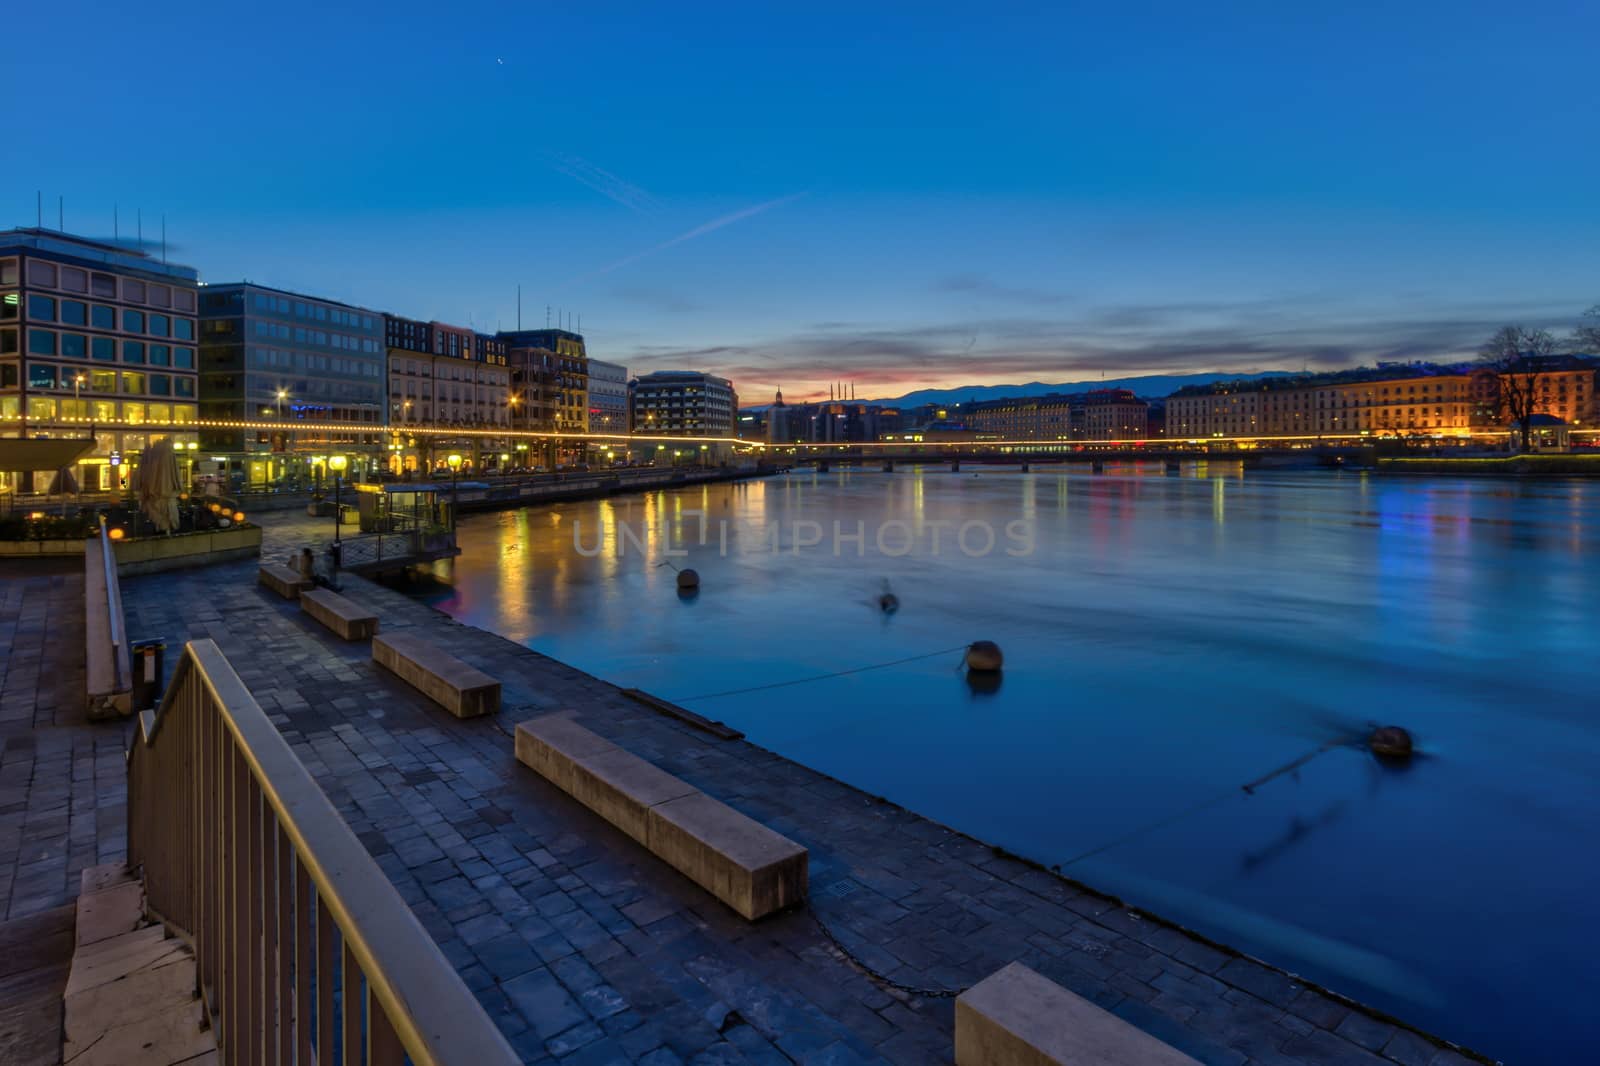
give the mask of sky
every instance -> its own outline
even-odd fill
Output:
[[[46,224],[90,236],[131,235],[137,211],[149,240],[165,217],[169,255],[215,282],[246,279],[419,318],[494,330],[522,325],[580,322],[591,355],[641,371],[690,368],[727,374],[747,402],[826,396],[829,381],[850,381],[859,397],[886,397],[925,387],[1181,372],[1340,368],[1382,360],[1460,357],[1506,321],[1567,331],[1600,296],[1600,6],[1592,2],[1459,3],[645,4],[113,4],[25,4],[8,13],[11,104],[0,150],[0,225],[34,225],[39,192]]]

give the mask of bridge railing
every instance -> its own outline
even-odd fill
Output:
[[[129,861],[143,866],[149,910],[190,941],[195,951],[201,992],[212,1016],[222,1063],[323,1063],[363,1063],[380,1066],[511,1066],[518,1058],[398,893],[292,751],[212,640],[186,644],[159,710],[141,714],[128,759]]]

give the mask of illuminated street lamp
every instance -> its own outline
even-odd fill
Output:
[[[334,455],[328,458],[328,466],[334,472],[335,486],[335,531],[336,559],[337,559],[337,546],[341,544],[342,513],[340,503],[341,476],[347,465],[347,458],[343,455]]]
[[[452,474],[452,513],[454,512],[457,502],[457,485],[458,473],[463,461],[460,453],[452,453],[447,456],[446,463]]]

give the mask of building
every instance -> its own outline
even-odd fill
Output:
[[[486,436],[484,430],[511,430],[511,372],[504,340],[459,327],[387,314],[383,315],[389,396],[388,419],[391,430],[388,465],[393,474],[441,469],[449,454],[462,454],[466,470],[496,469],[509,463],[509,437]],[[405,432],[414,428],[471,430],[463,434]]]
[[[1009,398],[963,405],[960,415],[966,426],[980,436],[995,440],[1030,441],[1125,441],[1144,440],[1148,435],[1148,403],[1128,390],[1108,389],[1081,393]]]
[[[198,410],[197,341],[198,274],[194,269],[117,245],[41,229],[0,231],[0,434],[27,437],[94,435],[97,445],[73,470],[80,489],[90,492],[125,488],[128,467],[151,442],[170,436],[186,456],[195,452]],[[56,471],[27,472],[16,478],[0,470],[0,491],[45,491]]]
[[[628,370],[625,366],[590,358],[588,362],[588,423],[590,432],[626,434],[629,424]]]
[[[589,361],[583,336],[567,330],[548,329],[501,331],[496,337],[505,343],[513,377],[513,388],[517,398],[517,427],[536,431],[588,433],[588,389]]]
[[[768,444],[786,444],[794,440],[794,432],[789,419],[789,409],[784,400],[781,389],[777,389],[773,403],[764,414],[763,437]]]
[[[1306,375],[1185,387],[1166,400],[1166,429],[1169,439],[1265,436],[1332,437],[1385,436],[1466,436],[1473,428],[1482,385],[1466,372],[1425,364],[1405,364],[1318,375]]]
[[[375,472],[382,463],[386,397],[383,321],[380,313],[330,300],[243,282],[203,287],[200,302],[201,416],[205,420],[266,422],[262,428],[209,427],[202,432],[202,453],[224,465],[234,486],[309,485],[326,478],[328,457],[344,455],[349,479]]]
[[[733,437],[736,431],[737,396],[731,381],[702,372],[684,371],[661,371],[635,378],[629,385],[632,431],[638,434],[684,436]]]

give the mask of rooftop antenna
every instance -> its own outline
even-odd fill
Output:
[[[161,233],[162,261],[164,265],[167,260],[167,247],[165,217],[163,213],[161,220]]]
[[[142,208],[137,209],[136,221],[137,223],[137,240],[139,250],[142,251]]]
[[[522,304],[522,288],[519,282],[517,289],[517,328],[519,332],[522,328],[522,320],[521,316]]]
[[[65,232],[64,225],[64,196],[58,194],[58,231]]]
[[[36,190],[36,228],[42,229],[42,190]]]
[[[118,205],[114,202],[114,244],[120,244],[120,239]]]
[[[550,325],[551,313],[551,309],[550,305],[547,305],[546,312],[546,329],[549,329]]]

